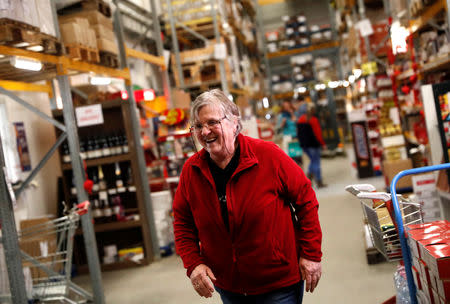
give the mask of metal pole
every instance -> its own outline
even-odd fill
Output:
[[[157,48],[158,56],[163,56],[164,54],[163,44],[161,36],[161,32],[159,20],[156,7],[155,0],[150,0],[151,10],[153,22],[154,30],[154,34]],[[172,100],[171,93],[171,87],[170,80],[168,72],[169,67],[168,66],[163,69],[159,68],[162,74],[163,88],[165,97],[168,103],[169,108],[173,108],[174,104]]]
[[[79,141],[77,131],[77,126],[75,122],[74,111],[69,81],[67,76],[57,76],[63,104],[63,113],[64,119],[67,129],[67,138],[69,146],[72,167],[72,171],[74,175],[74,179],[77,192],[77,199],[79,203],[89,199],[83,187],[84,179],[84,171],[79,150]],[[92,222],[91,209],[89,209],[86,216],[81,217],[82,228],[85,247],[93,291],[94,303],[99,304],[104,304],[105,300],[102,283],[101,271],[98,253],[96,238]]]
[[[20,250],[15,222],[12,198],[10,194],[12,187],[8,182],[6,178],[5,162],[3,152],[1,137],[0,138],[0,218],[2,225],[2,229],[3,235],[2,239],[7,269],[11,295],[13,303],[23,304],[27,304],[27,297],[21,259]]]
[[[148,181],[148,177],[145,169],[146,167],[145,159],[143,149],[141,145],[140,125],[136,114],[137,110],[136,103],[134,99],[134,94],[131,86],[128,82],[125,86],[129,97],[127,101],[127,104],[129,108],[131,125],[132,127],[132,134],[134,139],[138,165],[140,178],[142,182],[142,187],[145,210],[148,222],[152,245],[152,251],[155,259],[160,258],[160,252],[158,239],[156,231],[155,222],[153,214],[153,207],[151,199]],[[115,18],[114,27],[117,34],[120,60],[123,68],[127,66],[127,61],[123,38],[123,31],[121,21],[120,14],[117,10],[115,13]]]
[[[273,94],[272,89],[272,72],[267,54],[267,50],[266,43],[264,36],[261,31],[264,27],[264,25],[262,21],[262,15],[261,8],[257,3],[253,6],[256,8],[256,16],[257,24],[258,24],[257,28],[259,28],[258,33],[260,44],[262,47],[264,59],[264,61],[266,68],[266,74],[268,81],[269,86],[268,90],[270,95],[272,95]]]
[[[63,124],[51,117],[42,112],[38,109],[9,91],[4,89],[5,88],[0,87],[0,93],[9,97],[26,108],[39,116],[52,124],[64,132],[66,131],[66,127]]]
[[[216,5],[215,0],[210,0],[212,19],[213,17],[213,25],[215,38],[217,43],[221,43],[219,28],[217,20],[217,14],[215,5]],[[223,59],[219,59],[219,65],[221,84],[223,92],[227,95],[229,94],[228,83],[227,83],[225,67],[225,63]]]
[[[181,27],[188,32],[194,36],[201,40],[205,43],[205,45],[206,47],[209,43],[208,39],[202,35],[198,33],[182,23],[177,23],[175,24]]]
[[[447,25],[449,32],[450,30],[450,0],[446,0],[447,16]]]
[[[172,8],[171,0],[166,0],[167,7],[168,11],[168,17],[170,22],[172,37],[172,44],[173,50],[175,54],[175,58],[177,70],[180,86],[182,88],[186,87],[185,86],[182,67],[181,62],[179,48],[178,41],[174,19]],[[152,11],[154,11],[153,5],[152,7]],[[155,0],[149,0],[152,2]]]
[[[365,12],[364,0],[358,0],[358,1],[360,20],[366,19]],[[372,54],[370,48],[370,44],[368,36],[364,37],[365,45],[366,50],[369,62],[371,59],[372,61]]]

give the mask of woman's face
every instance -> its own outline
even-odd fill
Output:
[[[228,156],[232,156],[234,153],[234,149],[235,133],[237,128],[236,124],[226,118],[221,109],[209,105],[205,105],[199,110],[198,119],[194,126],[198,126],[194,130],[196,136],[201,145],[209,152],[212,158],[224,158]],[[199,128],[201,124],[202,128]]]

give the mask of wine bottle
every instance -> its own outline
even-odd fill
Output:
[[[122,149],[124,154],[128,153],[129,151],[128,143],[126,135],[122,135]]]
[[[93,184],[92,191],[96,193],[97,192],[99,191],[99,184],[98,173],[96,168],[94,168],[91,170],[92,174],[92,178]]]
[[[113,213],[111,208],[107,199],[102,199],[103,213],[103,218],[102,222],[106,222],[104,223],[111,222],[113,219]]]
[[[63,162],[65,163],[69,163],[71,161],[70,152],[67,142],[66,141],[63,145],[62,149],[62,153],[63,155],[62,154]]]
[[[103,157],[107,157],[111,155],[111,150],[110,148],[107,140],[106,137],[102,137],[101,139],[102,149],[102,155]]]
[[[127,174],[128,176],[127,183],[128,191],[131,192],[136,192],[136,188],[134,184],[134,180],[132,172],[131,166],[128,166],[128,170]]]
[[[102,166],[98,166],[98,178],[99,190],[101,191],[105,191],[107,188],[107,183],[104,176],[102,168]]]
[[[92,212],[93,218],[95,223],[101,223],[103,215],[102,208],[101,204],[100,206],[100,202],[97,198],[96,200],[95,198]]]
[[[121,140],[119,136],[117,135],[115,135],[114,138],[116,154],[122,154],[123,152]]]
[[[85,143],[82,139],[80,142],[80,156],[82,160],[83,160],[87,158],[86,152]]]
[[[78,194],[77,193],[77,190],[75,184],[75,178],[73,174],[72,176],[71,190],[71,194],[74,195]]]
[[[91,159],[95,158],[95,154],[93,142],[91,138],[88,138],[87,143],[86,149],[87,159]]]
[[[118,188],[123,187],[123,182],[121,174],[121,170],[120,166],[118,162],[116,162],[115,165],[115,179],[116,187]]]
[[[101,158],[102,156],[102,149],[99,142],[99,138],[95,138],[94,141],[94,148],[95,158]]]
[[[106,137],[106,138],[108,145],[108,146],[110,150],[110,155],[115,155],[117,154],[115,144],[114,136],[110,135]]]
[[[115,195],[117,196],[112,197],[112,208],[113,216],[114,220],[119,221],[125,220],[124,219],[125,215],[123,206],[121,202],[121,198],[119,195]]]

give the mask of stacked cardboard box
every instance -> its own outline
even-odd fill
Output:
[[[96,10],[84,10],[77,13],[61,16],[59,18],[62,35],[64,43],[68,44],[75,43],[95,48],[96,49],[118,55],[118,50],[113,29],[112,20]],[[77,37],[73,37],[74,34]]]
[[[410,248],[414,280],[418,291],[418,298],[432,304],[439,304],[450,303],[450,223],[447,221],[435,221],[430,223],[411,225],[407,226],[408,243]]]

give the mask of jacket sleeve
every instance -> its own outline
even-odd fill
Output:
[[[313,131],[315,136],[319,142],[322,146],[325,146],[325,143],[322,136],[322,132],[319,120],[315,117],[312,117],[309,122]]]
[[[177,252],[180,256],[187,271],[188,278],[197,265],[205,263],[200,253],[198,233],[186,194],[184,176],[183,172],[180,177],[180,181],[175,196],[173,204],[174,220],[174,226],[175,244]]]
[[[299,220],[299,225],[295,225],[296,245],[299,256],[317,262],[321,261],[322,255],[321,247],[322,239],[322,233],[318,213],[319,204],[309,179],[307,179],[301,168],[289,157],[284,152],[280,158],[280,165],[279,176],[287,199],[295,205],[296,213]]]

